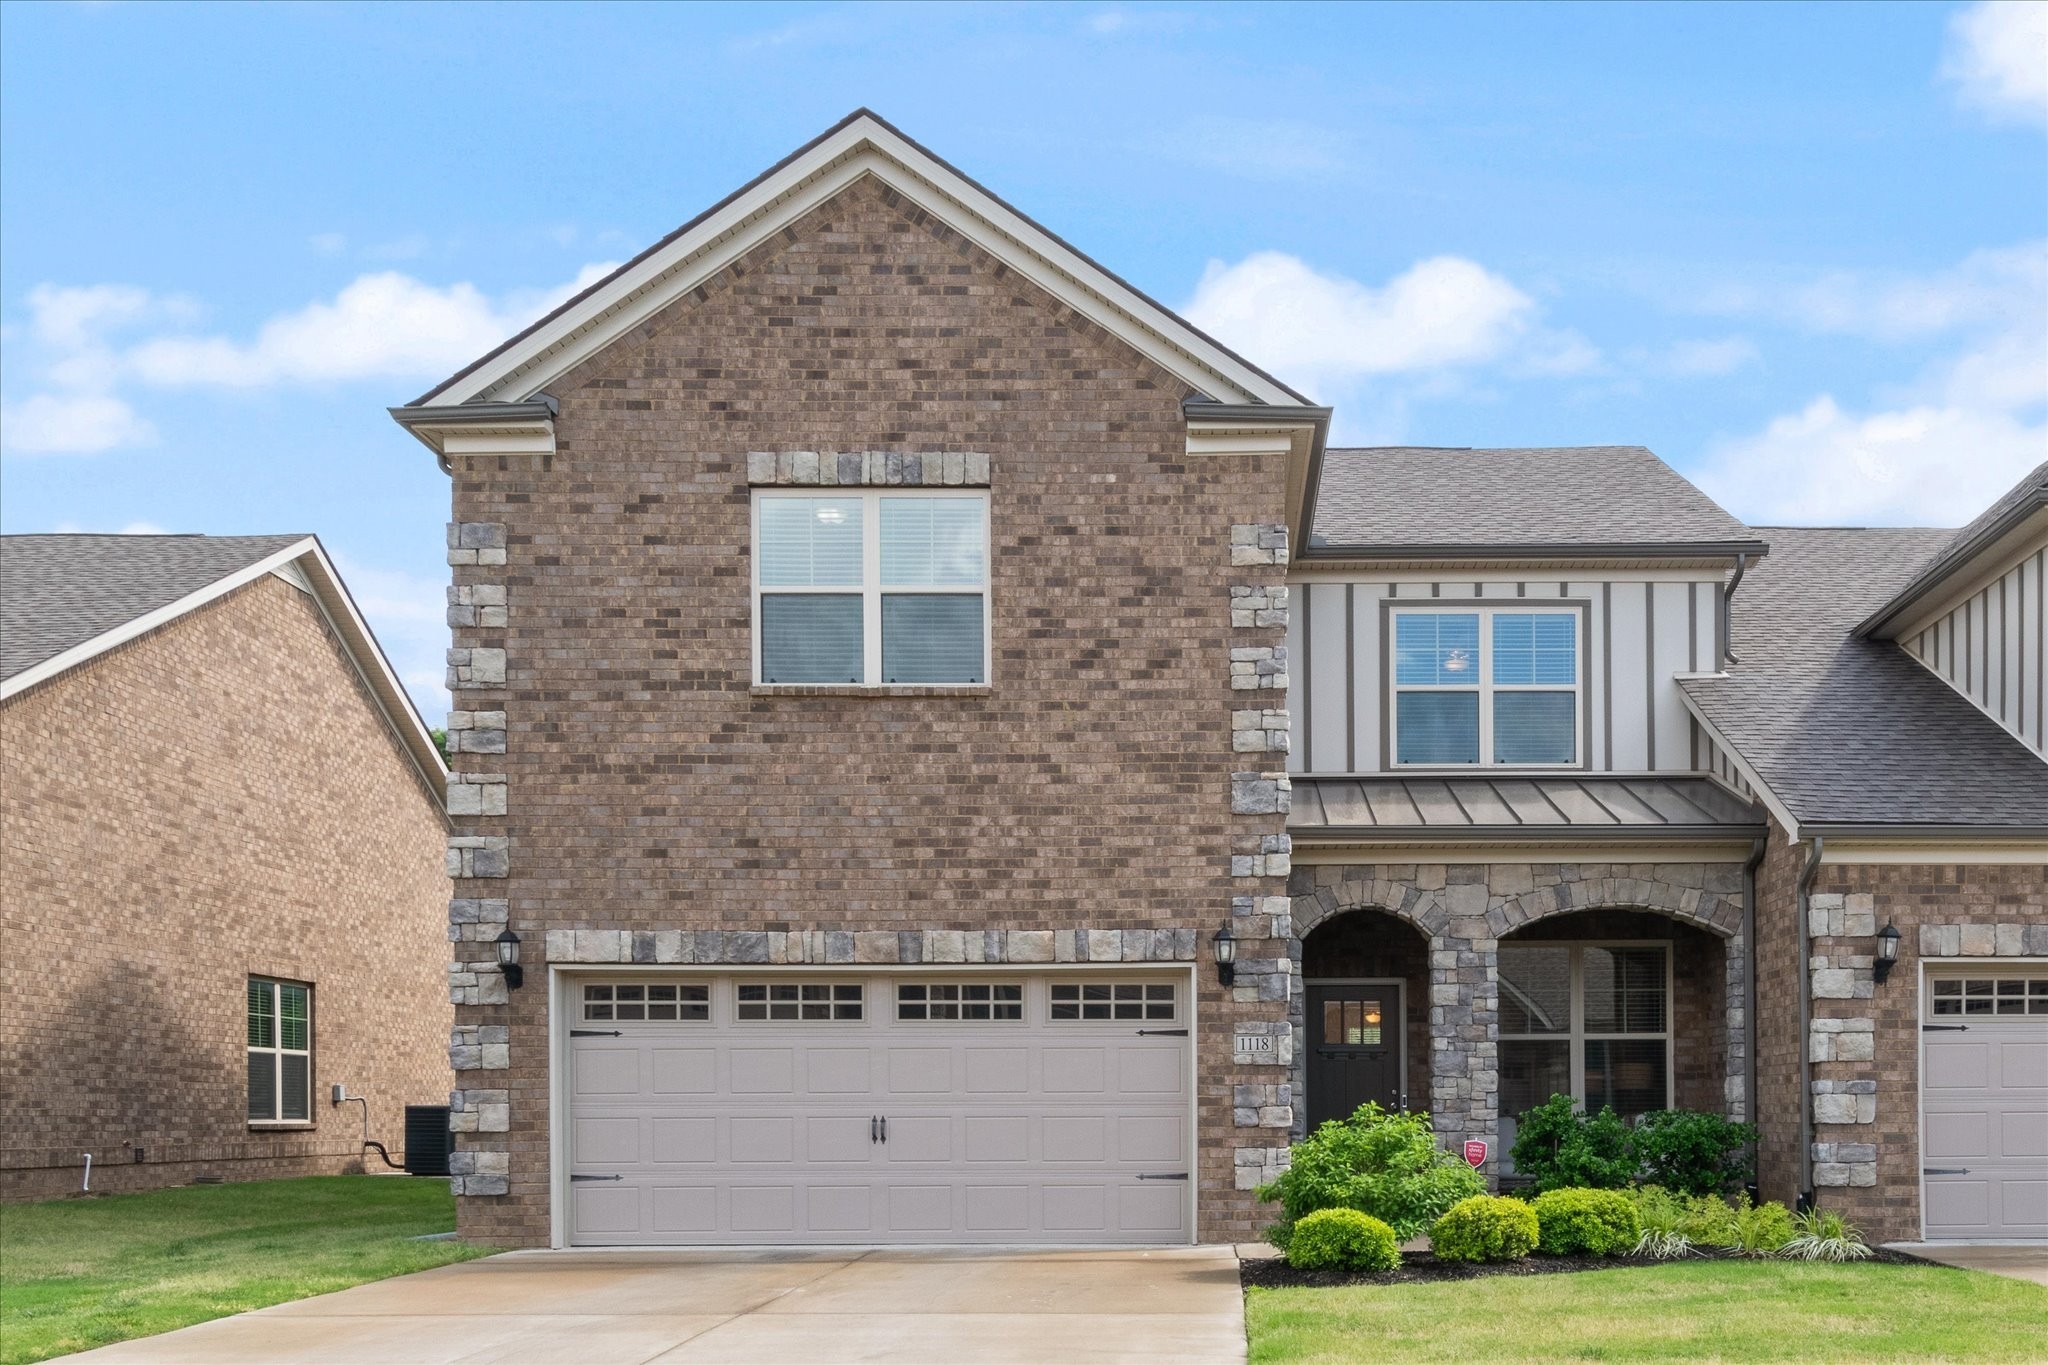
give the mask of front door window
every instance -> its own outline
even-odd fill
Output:
[[[1311,1129],[1323,1122],[1347,1117],[1362,1105],[1372,1101],[1391,1111],[1405,1108],[1402,1080],[1402,988],[1400,983],[1313,983],[1308,983],[1309,1031],[1307,1122]]]

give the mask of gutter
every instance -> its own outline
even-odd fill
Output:
[[[1799,1007],[1800,1107],[1797,1212],[1811,1211],[1815,1203],[1812,1181],[1812,1150],[1814,1133],[1811,1048],[1812,990],[1809,894],[1823,857],[1825,837],[1816,833],[1811,839],[1807,858],[1798,881],[1795,904],[1798,922],[1795,940],[1799,949],[1798,999]]]
[[[1732,631],[1732,601],[1745,575],[1749,556],[1738,553],[1733,574],[1720,597],[1719,607],[1723,662],[1724,666],[1741,662],[1733,650]]]
[[[391,418],[436,454],[444,473],[450,471],[445,455],[427,433],[432,430],[466,426],[488,426],[522,422],[551,421],[559,414],[559,404],[553,396],[543,393],[524,401],[477,402],[451,405],[425,406],[406,405],[386,409]]]
[[[1398,826],[1293,826],[1288,830],[1297,846],[1308,847],[1325,843],[1364,846],[1380,843],[1408,847],[1423,844],[1544,844],[1593,841],[1664,843],[1725,843],[1760,837],[1760,823],[1718,825],[1643,825],[1607,826],[1588,824],[1563,824],[1507,826],[1456,826],[1434,825]]]
[[[1301,528],[1300,542],[1305,546],[1312,532],[1319,493],[1323,462],[1333,408],[1319,405],[1239,404],[1218,402],[1202,397],[1192,397],[1182,401],[1184,420],[1257,425],[1309,426],[1311,430],[1306,471],[1298,524]]]
[[[1299,557],[1305,560],[1368,562],[1425,559],[1509,559],[1762,557],[1769,549],[1763,541],[1683,542],[1664,541],[1579,543],[1561,542],[1375,544],[1351,546],[1324,544],[1304,548]]]

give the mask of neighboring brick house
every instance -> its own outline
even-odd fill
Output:
[[[0,1032],[0,1198],[53,1198],[82,1189],[87,1152],[95,1192],[142,1189],[203,1179],[253,1179],[362,1169],[364,1108],[330,1103],[334,1083],[367,1100],[367,1134],[401,1156],[403,1105],[441,1103],[448,1092],[443,767],[439,753],[314,537],[30,535],[0,538]]]
[[[1369,1100],[1429,1109],[1446,1140],[1486,1140],[1493,1175],[1513,1116],[1557,1089],[1633,1112],[1676,1104],[1750,1115],[1758,1088],[1758,969],[1802,949],[1753,894],[1777,809],[1758,768],[1703,722],[1685,680],[1740,673],[1727,613],[1764,577],[1768,545],[1644,450],[1327,450],[1329,413],[1174,316],[863,110],[395,416],[451,473],[451,777],[457,1161],[462,1231],[495,1244],[1208,1241],[1253,1237],[1272,1216],[1253,1196],[1306,1124]],[[1953,720],[2017,773],[2013,821],[1942,856],[2023,883],[2037,899],[2048,835],[2048,768],[1954,697]],[[516,974],[495,967],[500,935],[518,939]],[[1798,1117],[1760,1112],[1773,1144]]]

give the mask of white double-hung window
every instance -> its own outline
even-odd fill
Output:
[[[247,980],[246,998],[247,1118],[252,1123],[310,1122],[311,1056],[312,1041],[311,988],[305,984],[252,977]]]
[[[985,491],[961,491],[787,493],[763,490],[755,498],[755,680],[761,684],[978,685],[988,681],[988,505]]]
[[[1397,609],[1392,614],[1393,759],[1397,766],[1572,766],[1581,754],[1581,614],[1576,608],[1531,610],[1521,608]]]

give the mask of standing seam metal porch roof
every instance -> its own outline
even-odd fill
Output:
[[[1505,777],[1295,778],[1288,830],[1296,836],[1343,836],[1398,840],[1445,838],[1528,840],[1533,839],[1753,837],[1764,832],[1761,809],[1705,778],[1588,777]]]

